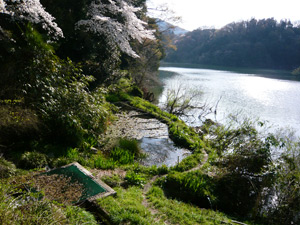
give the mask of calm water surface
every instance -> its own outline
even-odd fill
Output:
[[[213,106],[221,99],[218,105],[217,112],[217,121],[224,122],[228,115],[238,113],[241,115],[246,115],[251,118],[267,121],[275,127],[289,127],[294,129],[299,137],[300,133],[300,83],[297,77],[291,76],[287,73],[275,71],[249,72],[234,72],[223,70],[219,70],[195,68],[169,67],[160,67],[160,76],[164,86],[164,90],[159,100],[160,104],[166,100],[165,99],[167,89],[173,89],[181,85],[186,88],[193,88],[200,89],[203,93],[201,97],[201,102],[207,102]],[[198,125],[199,121],[194,121],[192,125]]]

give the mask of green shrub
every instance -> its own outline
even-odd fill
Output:
[[[116,147],[111,151],[110,156],[115,162],[122,165],[131,164],[134,162],[135,154],[121,148],[117,147]]]
[[[120,139],[118,145],[120,148],[128,150],[129,152],[133,154],[137,157],[141,154],[141,150],[140,148],[137,140]]]
[[[170,169],[165,165],[163,165],[157,168],[157,174],[160,175],[164,175],[168,173]]]
[[[104,176],[100,179],[102,180],[111,187],[113,188],[116,187],[120,187],[123,182],[123,180],[119,175],[115,174],[111,176]]]
[[[135,185],[133,186],[143,187],[146,181],[144,177],[143,177],[139,174],[133,171],[129,171],[129,173],[128,171],[125,177],[125,179],[129,185]]]
[[[94,167],[98,169],[114,169],[116,167],[116,163],[111,159],[107,159],[102,156],[103,155],[99,155],[95,158],[94,163]]]
[[[214,195],[214,188],[215,190],[213,179],[207,175],[203,174],[199,171],[192,171],[194,172],[183,173],[173,172],[168,174],[165,179],[161,180],[160,182],[163,187],[170,196],[181,199],[185,201],[191,202],[205,208],[211,208],[215,202],[216,198]]]
[[[39,132],[40,124],[39,118],[37,116],[35,111],[27,108],[27,109],[20,105],[24,103],[18,103],[18,105],[11,103],[6,103],[12,100],[2,100],[4,103],[1,102],[0,107],[0,143],[4,145],[13,143],[20,141],[26,141],[31,138],[37,136]]]
[[[115,148],[110,152],[110,158],[118,164],[123,165],[130,164],[134,163],[134,160],[139,158],[144,157],[144,155],[141,151],[139,144],[136,140],[120,139],[117,144]]]
[[[68,164],[72,162],[71,160],[65,157],[60,157],[56,159],[52,162],[52,166],[55,167],[60,167]]]
[[[185,224],[189,225],[202,224],[208,225],[225,224],[236,224],[232,222],[231,223],[230,219],[223,214],[209,209],[205,209],[195,206],[191,204],[182,202],[177,200],[173,198],[166,198],[164,190],[156,186],[152,186],[147,195],[147,199],[151,206],[158,211],[158,215],[156,215],[164,218],[164,221],[168,221],[168,224]]]
[[[6,160],[1,156],[0,157],[0,178],[7,178],[12,176],[15,175],[16,171],[16,166],[12,163]]]
[[[47,128],[46,138],[52,141],[68,144],[72,146],[78,146],[84,140],[86,136],[95,136],[104,130],[106,125],[106,121],[110,114],[109,107],[105,100],[105,90],[101,88],[97,88],[92,93],[88,88],[90,83],[96,79],[94,77],[85,75],[79,65],[74,63],[70,59],[62,60],[56,56],[51,46],[45,42],[40,34],[29,25],[24,33],[24,39],[32,55],[27,60],[26,68],[21,68],[19,72],[19,77],[16,82],[22,82],[19,85],[23,87],[23,94],[25,103],[35,110],[42,122]]]
[[[20,164],[23,168],[32,169],[37,168],[41,168],[46,166],[47,164],[48,166],[48,160],[46,155],[42,153],[37,152],[33,151],[35,152],[26,152],[22,154]]]
[[[69,148],[67,151],[67,158],[71,161],[79,161],[80,156],[79,153],[78,149],[76,148]]]
[[[79,207],[75,206],[67,206],[65,210],[65,214],[69,224],[83,224],[94,225],[98,224],[97,220],[95,218],[91,213],[86,211]]]
[[[118,94],[114,93],[109,93],[109,94],[105,96],[107,97],[105,97],[107,101],[113,103],[120,102],[120,98]]]
[[[180,172],[186,171],[196,167],[196,166],[200,165],[203,159],[203,154],[201,153],[195,153],[185,158],[178,164],[171,169],[173,169]]]
[[[131,87],[133,88],[132,89],[129,93],[130,95],[135,96],[142,98],[143,98],[143,93],[139,87],[135,85]]]

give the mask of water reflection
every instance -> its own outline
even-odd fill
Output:
[[[267,78],[252,76],[243,76],[237,83],[238,86],[240,86],[240,89],[244,90],[245,94],[250,98],[252,98],[258,101],[263,104],[272,106],[276,104],[277,101],[281,102],[284,100],[281,98],[287,95],[285,92],[289,91],[290,87],[289,82]],[[275,102],[274,99],[278,99]]]
[[[169,167],[172,166],[176,165],[177,162],[182,160],[184,158],[191,154],[191,152],[185,149],[180,148],[175,146],[173,142],[170,139],[166,138],[156,139],[158,138],[150,138],[144,137],[141,141],[141,147],[147,154],[148,155],[146,159],[144,159],[141,163],[146,166],[150,166],[155,165],[160,166],[164,164]]]
[[[208,102],[213,106],[222,97],[217,109],[217,121],[224,122],[228,115],[242,112],[242,115],[256,119],[258,118],[264,121],[268,121],[276,126],[283,127],[287,126],[295,129],[298,135],[300,135],[300,104],[298,104],[300,97],[300,81],[294,81],[295,77],[286,74],[279,71],[275,71],[272,77],[272,71],[268,69],[267,74],[240,73],[222,70],[217,70],[194,68],[160,67],[160,76],[164,86],[164,92],[160,99],[160,104],[165,100],[166,90],[174,87],[177,82],[188,87],[196,87],[202,90],[204,94],[200,97],[202,102]],[[164,77],[165,71],[168,71],[168,77]],[[174,72],[174,76],[170,76],[170,72]]]

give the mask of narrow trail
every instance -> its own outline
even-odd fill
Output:
[[[115,123],[108,132],[109,132],[111,137],[113,136],[118,137],[123,136],[123,137],[139,139],[143,136],[156,137],[158,136],[163,137],[168,137],[168,129],[166,124],[162,124],[162,122],[152,118],[144,117],[145,115],[139,112],[135,111],[124,113],[118,115],[119,119]],[[161,175],[163,176],[156,175],[151,178],[144,186],[142,192],[142,204],[150,213],[153,217],[157,223],[172,224],[166,218],[164,213],[157,209],[153,205],[147,198],[147,194],[150,190],[155,182],[159,178],[165,177],[168,175]],[[99,179],[103,176],[110,176],[116,174],[121,177],[125,177],[127,171],[121,170],[117,170],[101,171],[95,170],[94,172]],[[198,170],[202,168],[208,161],[209,155],[205,150],[202,150],[203,157],[201,162],[195,167],[183,172],[186,173]],[[231,223],[233,225],[247,225],[237,221],[232,220]]]
[[[149,201],[148,203],[146,195],[151,188],[153,183],[156,181],[159,176],[155,176],[146,184],[145,185],[143,189],[143,193],[142,191],[143,197],[144,198],[142,202],[142,203],[151,213],[153,215],[157,214],[158,212],[157,210],[151,207],[150,206]]]
[[[148,192],[151,188],[153,184],[159,177],[157,174],[156,176],[152,177],[152,179],[146,184],[145,185],[142,192],[143,199],[142,204],[151,214],[152,216],[156,218],[156,222],[158,222],[160,219],[159,211],[153,207],[151,205],[148,201],[146,196]],[[165,224],[170,224],[166,221],[164,221]]]
[[[128,111],[124,111],[118,114],[117,115],[118,119],[110,127],[106,133],[111,139],[122,137],[128,138],[139,139],[146,136],[147,137],[158,138],[156,137],[164,138],[168,138],[168,125],[148,115],[145,115],[145,112],[138,111],[134,107],[134,110]],[[141,204],[159,221],[161,217],[161,213],[156,209],[152,205],[147,198],[147,194],[152,187],[154,182],[159,178],[167,176],[166,175],[160,176],[157,175],[151,178],[145,185],[142,192],[143,199]],[[103,172],[95,170],[94,172],[99,179],[103,176],[117,174],[123,177],[126,175],[126,171],[107,171]],[[195,167],[185,172],[185,173],[198,170],[207,162],[208,158],[208,154],[203,150],[203,154],[204,156],[201,163]],[[165,224],[169,224],[168,221],[164,221]]]
[[[159,211],[151,206],[151,204],[147,199],[147,194],[153,185],[153,184],[158,178],[162,177],[166,177],[166,175],[161,176],[155,175],[157,176],[152,177],[150,181],[147,183],[145,185],[142,192],[143,198],[142,205],[146,207],[153,216],[155,216],[159,215]],[[204,151],[204,157],[202,163],[195,167],[187,171],[185,171],[185,173],[197,170],[199,169],[207,162],[208,158],[208,154]],[[163,223],[168,224],[168,222],[166,221]],[[156,220],[159,220],[159,216],[158,219]]]
[[[206,163],[208,159],[208,155],[206,151],[205,150],[203,151],[204,157],[201,163],[202,164],[200,164],[197,166],[189,170],[183,172],[186,172],[184,173],[195,171],[199,169]]]

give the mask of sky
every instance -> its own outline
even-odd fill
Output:
[[[150,15],[154,15],[151,9],[163,4],[167,4],[170,10],[174,11],[175,15],[181,17],[182,23],[175,24],[190,31],[201,27],[211,27],[220,28],[231,22],[238,22],[244,20],[249,20],[252,18],[258,19],[269,18],[273,18],[279,21],[283,19],[288,19],[292,22],[296,21],[300,21],[300,0],[147,0],[147,4],[149,9]]]

